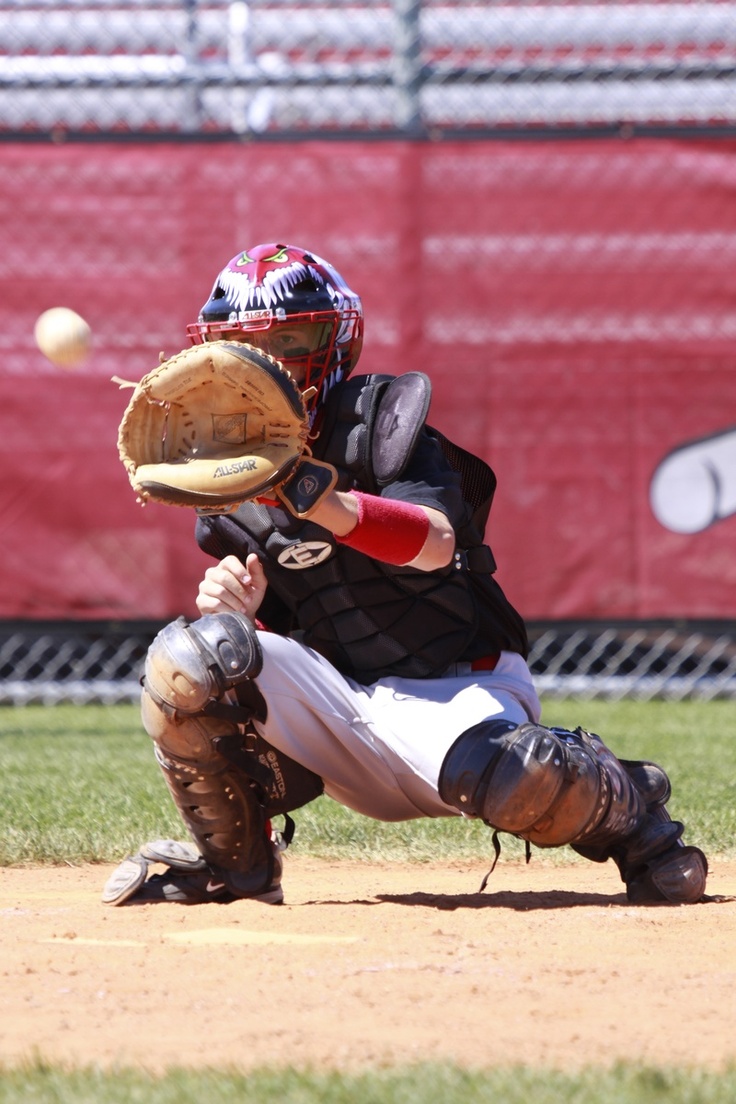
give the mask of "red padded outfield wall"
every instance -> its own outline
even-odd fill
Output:
[[[0,378],[2,571],[0,575],[0,615],[4,618],[163,618],[192,611],[196,584],[208,563],[192,540],[193,514],[182,509],[137,505],[117,456],[115,433],[128,396],[109,380],[114,374],[134,381],[180,347],[220,266],[241,248],[265,240],[291,240],[330,258],[365,300],[367,331],[361,371],[425,370],[434,382],[431,423],[492,462],[500,481],[489,532],[506,592],[528,618],[725,618],[736,612],[736,142],[611,139],[551,142],[223,144],[0,145],[0,316],[3,350]],[[69,305],[87,317],[95,333],[94,358],[82,372],[56,369],[33,347],[32,331],[37,314],[53,305]]]

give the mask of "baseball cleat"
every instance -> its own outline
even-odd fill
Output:
[[[252,899],[268,904],[283,904],[284,894],[280,883],[272,883],[266,890],[262,890],[262,876],[259,872],[249,875],[238,875],[236,880],[230,872],[217,872],[213,867],[205,870],[186,874],[170,870],[164,873],[152,875],[141,887],[135,897],[136,902],[171,902],[183,904],[199,904],[211,902],[229,903],[239,899]],[[247,885],[248,878],[253,889]]]
[[[273,865],[270,881],[264,886],[265,870],[261,868],[246,873],[229,871],[208,864],[192,844],[171,840],[158,840],[144,845],[136,855],[127,857],[109,877],[103,889],[102,904],[117,906],[129,903],[174,902],[184,904],[198,904],[210,902],[227,903],[240,899],[250,899],[273,905],[284,903],[284,895],[281,880],[283,865],[280,843],[276,840],[272,841]],[[151,863],[161,863],[169,867],[166,871],[148,876]]]

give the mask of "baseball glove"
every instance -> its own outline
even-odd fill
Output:
[[[296,383],[277,361],[247,344],[220,341],[193,346],[168,359],[142,378],[135,388],[118,430],[118,450],[131,484],[143,504],[150,499],[167,504],[210,510],[225,510],[250,499],[280,495],[282,484],[293,475],[308,451],[307,442],[309,424],[304,400]]]

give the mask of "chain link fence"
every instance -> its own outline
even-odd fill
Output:
[[[705,128],[724,131],[736,124],[736,4],[727,2],[566,2],[458,0],[83,0],[0,0],[0,133],[74,135],[102,133],[259,138],[362,134],[442,137],[538,129]]]
[[[736,631],[732,623],[676,624],[623,623],[604,628],[597,624],[534,623],[530,624],[530,664],[539,692],[550,698],[569,698],[697,699],[736,698]],[[141,672],[147,648],[161,625],[131,622],[114,624],[0,624],[0,704],[19,706],[31,704],[55,705],[61,702],[114,704],[139,701]]]

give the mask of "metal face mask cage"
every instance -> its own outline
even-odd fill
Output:
[[[187,334],[193,344],[230,339],[246,342],[278,360],[294,377],[305,392],[315,388],[315,393],[307,406],[316,405],[320,395],[324,397],[333,384],[346,377],[356,358],[352,353],[362,339],[362,312],[354,307],[333,311],[290,313],[269,310],[230,312],[226,319],[201,321],[187,326]],[[291,352],[285,340],[287,336],[306,339]]]

